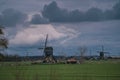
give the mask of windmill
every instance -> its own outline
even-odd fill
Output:
[[[48,33],[46,36],[45,43],[43,48],[39,48],[39,49],[43,49],[44,59],[43,58],[43,63],[56,63],[57,62],[53,55],[53,47],[51,46],[47,46],[48,38]]]
[[[101,51],[98,51],[99,55],[100,60],[101,59],[104,59],[105,58],[105,54],[109,54],[110,57],[110,53],[109,52],[105,52],[104,50],[104,46],[101,46]]]

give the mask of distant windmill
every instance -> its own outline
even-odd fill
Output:
[[[44,52],[44,57],[43,62],[46,63],[53,63],[57,62],[53,55],[53,47],[49,46],[47,46],[48,38],[48,34],[46,35],[45,44],[43,48],[39,48],[39,49],[43,49],[44,50],[43,54]]]
[[[100,59],[104,59],[105,57],[104,56],[105,54],[109,54],[110,57],[110,53],[109,52],[105,52],[104,50],[104,46],[101,46],[101,51],[98,51]]]

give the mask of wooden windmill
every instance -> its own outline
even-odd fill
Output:
[[[43,48],[39,48],[39,49],[43,49],[44,59],[43,58],[43,63],[56,63],[57,62],[53,55],[53,47],[51,46],[47,46],[48,38],[48,33],[46,36],[45,43]]]
[[[101,46],[101,51],[98,51],[99,55],[100,60],[101,59],[104,59],[105,57],[104,58],[105,54],[109,54],[110,56],[110,53],[109,52],[105,52],[104,50],[104,46]]]

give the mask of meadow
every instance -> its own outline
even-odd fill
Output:
[[[0,65],[0,80],[120,80],[120,62],[118,61],[86,61],[85,63],[81,64],[42,64],[32,65],[28,62],[17,62],[19,63],[11,62],[1,62]]]

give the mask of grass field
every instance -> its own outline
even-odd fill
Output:
[[[88,61],[83,64],[45,64],[33,65],[28,64],[30,63],[25,63],[21,62],[20,64],[22,65],[17,66],[13,65],[16,63],[6,63],[8,62],[0,63],[1,64],[3,64],[0,67],[0,80],[120,80],[120,62],[112,61],[114,62],[110,61]]]

